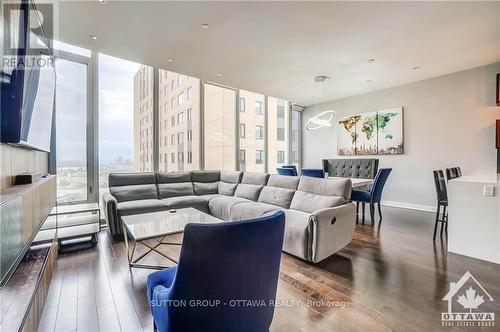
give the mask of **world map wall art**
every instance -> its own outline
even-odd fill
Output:
[[[379,111],[344,117],[339,121],[338,132],[338,155],[396,155],[404,153],[403,129],[403,107],[398,107]]]

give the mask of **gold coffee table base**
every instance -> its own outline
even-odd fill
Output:
[[[152,238],[140,240],[134,240],[133,242],[132,251],[130,251],[129,244],[126,227],[123,224],[124,239],[125,243],[128,262],[130,267],[150,269],[163,269],[169,266],[154,265],[148,264],[140,264],[139,261],[145,257],[145,256],[153,251],[167,259],[175,263],[179,263],[177,260],[165,254],[157,249],[158,246],[163,245],[182,245],[182,243],[170,242],[165,242],[164,240],[168,235],[163,236],[160,241],[157,236],[157,238]],[[148,250],[134,259],[134,255],[137,243],[139,243],[148,248]],[[149,245],[149,244],[145,242],[151,240],[158,242],[153,246]]]

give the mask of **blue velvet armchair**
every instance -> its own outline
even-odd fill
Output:
[[[285,217],[281,210],[271,215],[245,221],[210,224],[189,224],[185,227],[184,236],[179,262],[177,266],[150,274],[147,281],[147,293],[155,325],[159,332],[220,331],[268,331],[273,317],[282,246],[284,233]]]
[[[351,200],[356,202],[357,209],[356,207],[357,215],[359,212],[359,203],[362,203],[362,219],[364,224],[365,216],[365,203],[370,204],[370,212],[371,222],[374,223],[375,209],[375,204],[378,204],[379,222],[382,221],[381,205],[380,205],[383,189],[388,178],[392,170],[391,168],[382,168],[384,169],[379,169],[375,178],[372,186],[367,190],[352,190]]]
[[[297,173],[291,168],[287,168],[283,167],[281,168],[276,168],[277,172],[279,175],[292,176],[297,176]]]

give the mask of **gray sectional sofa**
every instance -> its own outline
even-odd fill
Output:
[[[334,180],[305,177],[296,177],[232,171],[190,171],[192,172],[152,173],[113,173],[109,175],[109,192],[103,195],[103,205],[108,226],[114,240],[123,240],[123,236],[120,218],[126,215],[160,211],[176,208],[192,207],[226,221],[234,221],[257,217],[282,209],[286,216],[285,236],[283,250],[288,253],[314,263],[318,262],[330,256],[351,242],[355,225],[355,208],[350,199],[352,185],[349,179]]]

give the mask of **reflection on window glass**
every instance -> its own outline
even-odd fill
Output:
[[[264,114],[264,106],[265,96],[260,94],[244,90],[239,90],[240,98],[240,110],[245,108],[244,104],[251,105],[255,105],[256,112],[239,112],[240,130],[240,134],[239,147],[240,151],[245,151],[245,170],[251,172],[265,172],[265,156],[264,152],[265,146],[264,142],[265,138],[265,119],[262,115]],[[242,127],[246,129],[243,136],[241,136],[241,129]],[[263,152],[257,157],[257,151]],[[242,170],[241,165],[241,157],[240,160],[240,170]]]
[[[152,170],[152,135],[153,129],[152,114],[152,92],[147,90],[152,88],[152,69],[133,62],[99,53],[99,177],[100,195],[108,189],[108,175],[112,172],[138,172]]]
[[[291,164],[295,165],[300,170],[300,137],[301,115],[301,111],[292,111],[291,114],[292,119],[291,122],[291,156],[290,160]]]
[[[204,117],[204,143],[205,149],[204,153],[205,159],[205,169],[235,170],[236,166],[236,136],[235,138],[236,131],[235,124],[237,103],[236,102],[236,91],[211,84],[205,84],[204,90],[205,94],[204,98],[205,102]]]
[[[170,135],[170,144],[159,145],[159,155],[166,155],[170,154],[170,159],[166,157],[159,163],[159,170],[163,172],[182,171],[196,170],[200,168],[200,120],[201,116],[200,111],[200,80],[196,78],[161,69],[159,71],[159,91],[165,92],[159,94],[159,104],[162,105],[170,103],[170,108],[165,107],[160,111],[159,118],[159,123],[166,123],[170,120],[170,127],[164,126],[159,129],[159,142],[163,141],[167,142]]]

